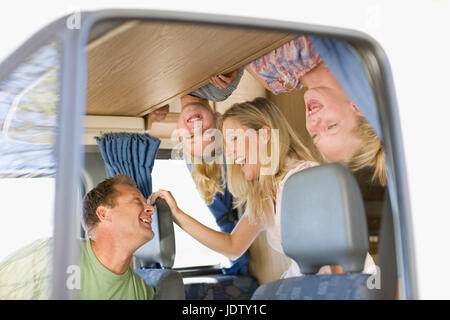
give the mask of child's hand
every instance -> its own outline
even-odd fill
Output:
[[[229,87],[238,76],[239,74],[239,69],[238,69],[226,74],[221,74],[214,76],[210,78],[210,83],[216,87],[220,89],[225,89]]]
[[[157,109],[150,113],[151,120],[154,122],[158,122],[163,121],[169,112],[169,105],[166,105],[162,107]]]
[[[154,205],[157,199],[160,198],[164,199],[168,205],[172,213],[172,215],[176,215],[177,214],[179,209],[177,205],[176,201],[170,191],[167,191],[161,189],[151,194],[149,198],[151,203],[149,204]]]

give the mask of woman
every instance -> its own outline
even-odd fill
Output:
[[[306,127],[326,162],[341,162],[350,167],[354,172],[366,167],[375,167],[372,181],[386,186],[385,154],[382,144],[374,130],[367,121],[356,105],[348,96],[339,82],[323,61],[309,37],[301,36],[288,42],[276,49],[258,58],[247,65],[246,70],[268,90],[275,94],[301,89],[304,85],[308,88],[304,97],[306,108]],[[231,93],[229,88],[235,88],[239,78],[234,78],[235,72],[225,76],[221,75],[212,77],[210,84],[192,93],[207,99],[216,100],[223,100]],[[223,96],[219,95],[220,89],[224,92]],[[232,81],[234,86],[229,86]]]
[[[347,165],[353,171],[357,171],[366,167],[374,167],[374,173],[371,181],[386,186],[385,153],[381,142],[377,135],[354,102],[350,99],[333,74],[325,64],[321,63],[312,71],[303,76],[302,80],[307,89],[304,95],[306,118],[306,128],[316,146],[326,161],[331,162],[341,162]]]
[[[232,160],[233,164],[227,164],[228,176],[227,180],[228,186],[234,197],[237,205],[245,204],[246,210],[231,234],[215,231],[203,225],[179,209],[175,200],[169,191],[159,190],[151,195],[151,204],[159,197],[165,199],[171,210],[175,222],[184,230],[204,245],[233,259],[239,256],[247,250],[261,231],[266,230],[269,242],[275,250],[282,252],[281,245],[280,207],[282,189],[285,181],[289,175],[302,170],[316,165],[311,154],[302,141],[297,137],[285,118],[276,106],[265,98],[256,98],[255,100],[234,105],[226,111],[219,121],[219,125],[225,135],[227,159]],[[301,274],[297,265],[293,260],[291,266],[284,276],[293,276]],[[273,174],[262,174],[263,170],[271,167],[275,167]],[[263,161],[264,154],[269,151],[270,161]],[[374,264],[369,255],[366,263],[367,267]],[[329,268],[324,267],[320,272],[330,272]],[[244,141],[243,145],[238,145],[240,141]],[[252,140],[252,134],[257,136]]]

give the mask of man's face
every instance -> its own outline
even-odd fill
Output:
[[[112,226],[114,234],[120,235],[124,241],[130,241],[139,246],[151,240],[154,236],[151,224],[154,211],[154,207],[148,204],[146,200],[138,189],[129,185],[120,184],[114,186],[116,192],[115,205],[113,208],[108,208],[111,219]]]
[[[361,139],[356,135],[357,117],[362,115],[343,90],[333,88],[317,87],[306,91],[304,97],[306,108],[306,127],[316,146],[326,159],[331,162],[339,162],[353,155],[361,145]]]
[[[209,129],[216,129],[216,115],[211,108],[206,100],[192,96],[186,95],[181,98],[182,109],[177,124],[177,129],[183,129],[185,130],[180,130],[181,138],[184,144],[190,144],[191,155],[199,156],[200,158],[203,154],[203,150],[214,140],[214,138],[203,140],[204,133]],[[196,150],[195,145],[201,146],[200,150]]]

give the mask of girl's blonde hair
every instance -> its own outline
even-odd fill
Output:
[[[200,194],[207,204],[210,204],[213,200],[215,193],[224,193],[224,186],[225,182],[223,168],[224,170],[223,164],[218,163],[215,161],[209,163],[203,162],[200,164],[194,164],[193,169],[191,173],[193,180]]]
[[[364,116],[358,116],[357,125],[355,130],[357,135],[362,140],[361,147],[351,157],[342,161],[353,171],[358,171],[366,167],[370,167],[374,168],[374,172],[372,176],[372,183],[378,183],[382,186],[386,186],[387,181],[386,174],[385,152],[382,143],[373,128],[367,121]]]
[[[224,121],[228,119],[233,119],[248,128],[257,131],[265,126],[278,130],[278,141],[269,140],[267,148],[271,150],[271,143],[277,143],[279,159],[276,159],[278,167],[273,175],[261,175],[256,179],[250,181],[245,179],[243,172],[238,164],[227,164],[227,181],[228,187],[233,196],[235,207],[246,205],[248,211],[250,223],[257,223],[263,225],[273,222],[274,213],[271,204],[276,193],[276,189],[277,185],[291,168],[286,166],[285,161],[287,157],[299,160],[314,161],[314,157],[310,151],[295,133],[277,106],[265,98],[258,97],[252,101],[237,103],[231,106],[218,121],[218,127],[222,129]]]

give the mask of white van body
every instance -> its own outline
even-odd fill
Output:
[[[221,2],[215,1],[97,1],[63,1],[42,0],[38,2],[14,1],[0,12],[0,31],[2,42],[0,49],[0,62],[37,31],[52,21],[71,13],[76,14],[80,11],[119,8],[127,8],[183,11],[271,19],[350,29],[366,33],[376,40],[385,51],[391,66],[399,110],[408,177],[409,195],[412,216],[414,253],[417,288],[417,299],[450,299],[450,281],[445,274],[446,267],[450,265],[447,233],[450,225],[449,190],[450,173],[447,162],[450,157],[448,120],[450,116],[450,107],[447,75],[450,71],[450,42],[447,37],[450,26],[450,0],[397,1],[353,0],[334,1],[330,0],[302,1],[266,1],[250,2],[229,0]]]

